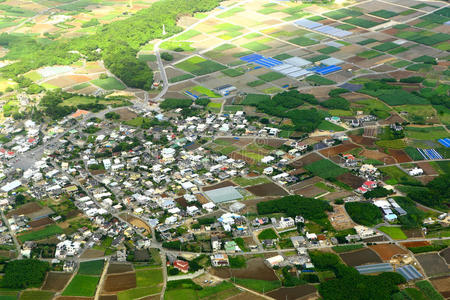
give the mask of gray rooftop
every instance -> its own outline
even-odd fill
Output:
[[[206,196],[211,199],[214,203],[220,203],[225,202],[242,199],[243,197],[237,190],[236,188],[232,186],[227,186],[229,187],[225,187],[212,190],[208,191],[205,192]]]

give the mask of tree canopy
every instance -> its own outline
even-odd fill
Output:
[[[371,203],[359,202],[348,202],[344,205],[347,212],[352,219],[354,221],[359,224],[367,226],[372,226],[377,224],[381,222],[382,214],[379,208]]]
[[[10,261],[5,267],[4,272],[5,274],[2,280],[2,286],[10,288],[26,288],[32,286],[37,286],[41,284],[45,278],[45,274],[49,269],[49,264],[50,263],[34,259],[26,259],[24,260],[18,260]]]

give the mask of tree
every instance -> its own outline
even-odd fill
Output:
[[[46,273],[50,268],[48,262],[41,261],[34,259],[27,259],[23,260],[16,260],[8,262],[4,270],[5,274],[2,281],[2,286],[10,288],[18,288],[23,289],[32,286],[40,286],[45,278]]]
[[[167,52],[163,52],[162,54],[161,52],[161,58],[165,60],[166,61],[172,61],[174,57],[173,56],[173,55]]]
[[[347,212],[352,219],[354,221],[359,224],[367,226],[372,226],[378,224],[382,218],[382,214],[379,208],[371,203],[361,202],[345,202],[345,208]]]

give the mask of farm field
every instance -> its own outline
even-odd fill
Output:
[[[344,262],[348,265],[353,267],[370,263],[379,263],[383,262],[381,260],[375,252],[369,248],[364,248],[366,249],[356,250],[351,252],[338,254]]]
[[[399,240],[407,239],[407,237],[401,229],[400,227],[394,227],[382,226],[378,228],[378,229],[383,232],[390,236],[390,237],[394,239]]]
[[[368,247],[375,251],[379,255],[382,260],[387,261],[391,259],[394,255],[401,254],[405,254],[409,253],[405,250],[396,245],[392,244],[380,244],[376,245],[372,245]]]
[[[79,275],[75,275],[69,284],[65,289],[62,294],[62,296],[71,296],[90,297],[94,296],[97,286],[99,280],[98,276]]]

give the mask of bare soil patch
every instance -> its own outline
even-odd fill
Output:
[[[389,124],[402,123],[406,121],[400,116],[396,113],[391,113],[391,116],[384,120],[383,123],[384,124]]]
[[[346,212],[345,207],[342,205],[333,205],[333,212],[328,212],[328,217],[333,227],[337,230],[342,230],[352,228],[356,225],[355,224]]]
[[[424,238],[423,233],[421,229],[402,229],[402,230],[408,238]]]
[[[108,293],[112,292],[116,292],[129,289],[136,287],[136,275],[133,271],[129,273],[108,275],[104,284],[103,289],[104,292]]]
[[[25,215],[38,211],[43,208],[37,203],[35,202],[29,202],[31,203],[27,203],[16,209],[8,213],[7,216],[8,218],[14,215]]]
[[[441,293],[443,297],[448,299],[450,296],[450,276],[446,276],[442,277],[434,278],[430,280],[432,284],[436,289],[439,293]]]
[[[123,263],[110,263],[108,267],[107,274],[111,274],[124,273],[133,271],[133,269],[132,265]]]
[[[29,222],[30,227],[34,228],[38,228],[44,226],[55,223],[51,218],[47,217],[34,221]]]
[[[317,290],[315,286],[308,284],[304,285],[302,285],[294,287],[286,288],[281,288],[267,293],[267,295],[275,299],[280,300],[292,300],[315,293],[316,293]]]
[[[431,276],[442,275],[446,274],[449,272],[449,268],[445,261],[439,254],[433,253],[427,253],[429,254],[416,255],[416,259],[418,260],[425,272],[427,276]]]
[[[381,263],[382,261],[379,256],[375,252],[368,248],[363,249],[346,253],[340,254],[341,259],[348,265],[353,267],[371,263]]]
[[[361,136],[356,136],[352,135],[350,137],[354,143],[364,146],[366,146],[371,147],[375,145],[375,143],[376,139],[374,138],[365,137]]]
[[[447,248],[445,249],[440,252],[440,256],[444,258],[447,264],[450,264],[450,248]]]
[[[117,296],[118,295],[102,295],[98,298],[101,300],[116,300],[118,299]]]
[[[376,242],[387,241],[387,239],[384,235],[380,235],[378,236],[371,237],[369,238],[363,239],[364,242]]]
[[[265,196],[282,196],[287,195],[287,192],[282,188],[274,183],[264,183],[266,184],[261,184],[245,188],[253,194],[260,197]]]
[[[383,162],[387,164],[395,164],[396,162],[394,158],[386,154],[380,152],[376,150],[365,150],[359,154],[369,159],[375,159]]]
[[[304,166],[319,160],[323,159],[319,154],[315,153],[311,153],[291,163],[290,165],[295,168],[300,168]]]
[[[92,300],[95,298],[93,297],[86,297],[70,296],[60,296],[54,299],[57,300]]]
[[[377,244],[379,245],[374,245],[368,246],[372,249],[384,260],[390,260],[394,255],[399,254],[405,254],[409,253],[405,250],[394,244]]]
[[[266,138],[268,139],[261,138],[259,138],[255,140],[255,143],[258,145],[267,145],[272,147],[277,148],[284,144],[285,142],[285,140],[276,139],[272,139]]]
[[[351,143],[346,143],[337,146],[325,149],[318,151],[323,155],[329,157],[331,157],[340,154],[344,154],[349,151],[351,150],[359,147],[358,145]]]
[[[410,157],[402,150],[389,149],[389,151],[390,155],[396,159],[398,163],[401,163],[408,162],[412,161]]]
[[[84,259],[97,258],[102,257],[104,255],[104,251],[100,250],[92,249],[88,249],[79,257]]]
[[[262,280],[273,281],[278,279],[273,270],[266,266],[263,258],[254,258],[247,261],[247,267],[244,269],[217,268],[211,268],[210,272],[214,275],[223,278],[238,277],[236,278],[253,279]]]
[[[224,181],[217,184],[206,187],[203,187],[203,191],[208,191],[220,188],[231,186],[235,186],[237,185],[228,180],[226,181]]]
[[[300,189],[294,191],[295,194],[305,197],[313,198],[313,197],[317,196],[326,192],[326,190],[320,188],[313,185],[311,185],[304,188]]]
[[[294,191],[310,185],[312,185],[318,182],[322,181],[322,179],[318,177],[313,177],[308,179],[307,179],[295,184],[288,187],[288,188],[290,191]]]
[[[122,214],[121,217],[124,218],[124,219],[135,227],[144,229],[144,233],[142,234],[147,234],[151,232],[151,230],[149,226],[145,222],[138,218],[128,214]]]
[[[137,115],[137,114],[130,110],[131,109],[126,108],[122,108],[115,110],[115,112],[120,115],[120,120],[123,121],[127,121],[132,119],[138,116]]]
[[[344,173],[346,174],[342,174],[337,177],[336,178],[340,181],[350,186],[355,189],[359,187],[363,184],[365,180],[362,178],[354,175],[350,173]]]
[[[70,273],[49,272],[48,272],[44,283],[42,287],[42,290],[61,291],[62,291],[70,279],[72,275],[71,273]]]
[[[414,242],[407,242],[401,243],[401,245],[407,248],[410,247],[419,247],[426,246],[430,245],[430,242],[428,241],[416,241]]]
[[[243,155],[236,152],[232,152],[230,156],[232,158],[236,160],[242,160],[246,162],[248,164],[254,164],[254,160],[248,157]]]
[[[260,296],[257,295],[253,293],[249,292],[244,292],[227,299],[228,300],[263,300],[267,299],[267,298]]]
[[[427,162],[419,162],[421,163],[417,163],[417,166],[422,169],[425,173],[427,175],[438,175],[438,172]]]

